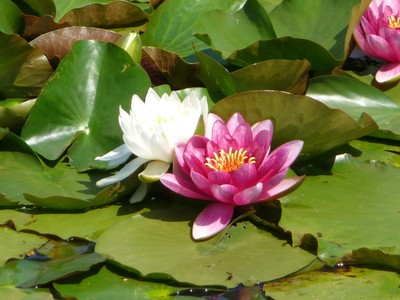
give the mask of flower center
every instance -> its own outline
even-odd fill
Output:
[[[214,153],[214,158],[207,157],[205,165],[212,169],[212,170],[229,172],[237,170],[240,166],[246,163],[252,163],[252,164],[256,163],[254,156],[249,158],[247,155],[247,151],[242,148],[238,150],[233,151],[231,146],[227,152],[222,149],[218,153]]]
[[[392,16],[388,18],[388,27],[392,29],[400,29],[400,17],[397,17],[397,20],[392,14]]]

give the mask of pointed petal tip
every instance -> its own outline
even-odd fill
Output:
[[[223,230],[227,227],[232,217],[234,210],[234,206],[221,203],[217,202],[209,205],[197,216],[193,225],[192,231],[192,235],[193,239],[197,241],[204,240],[210,238],[214,236]]]

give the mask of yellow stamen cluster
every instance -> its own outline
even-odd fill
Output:
[[[254,156],[249,158],[247,155],[247,151],[242,148],[238,150],[233,151],[232,146],[227,152],[221,149],[218,153],[214,153],[214,158],[206,158],[206,163],[204,164],[213,170],[229,172],[237,170],[240,166],[246,163],[252,163],[252,164],[256,163]]]
[[[392,14],[392,16],[388,18],[388,27],[392,29],[400,29],[400,17],[397,17],[397,20]]]

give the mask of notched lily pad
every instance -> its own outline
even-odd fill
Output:
[[[332,109],[318,101],[305,96],[300,96],[282,92],[272,91],[250,91],[233,95],[223,99],[216,103],[211,112],[215,113],[226,120],[236,112],[240,112],[249,123],[252,124],[267,119],[271,119],[274,123],[274,127],[273,146],[275,147],[291,140],[299,139],[304,141],[304,145],[300,159],[305,160],[333,149],[350,141],[368,134],[377,129],[377,125],[367,114],[362,114],[358,122],[354,121],[351,117],[342,111],[337,109]]]
[[[112,262],[129,270],[139,272],[149,279],[174,279],[178,281],[199,285],[206,285],[234,287],[241,283],[247,285],[252,285],[260,281],[276,279],[301,269],[312,262],[315,258],[312,254],[297,248],[293,248],[284,241],[278,239],[247,222],[240,222],[230,228],[225,234],[204,242],[194,242],[190,235],[190,222],[199,211],[194,206],[186,205],[176,205],[169,209],[156,209],[142,215],[136,215],[115,225],[101,235],[97,241],[95,251],[109,256]]]
[[[311,235],[318,241],[318,254],[321,259],[332,265],[342,261],[378,267],[392,268],[398,271],[400,267],[400,249],[398,243],[398,232],[400,192],[398,183],[400,179],[399,169],[375,161],[367,162],[358,160],[348,156],[340,156],[340,160],[336,161],[331,171],[333,175],[308,176],[305,181],[297,190],[281,199],[282,205],[282,216],[279,225],[292,233],[294,245],[300,245]]]

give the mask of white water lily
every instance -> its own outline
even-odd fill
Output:
[[[124,144],[104,155],[96,158],[96,160],[107,161],[110,167],[118,166],[128,160],[131,154],[138,156],[125,165],[119,172],[112,176],[103,179],[97,182],[97,186],[105,186],[113,184],[122,180],[132,174],[143,164],[148,163],[144,171],[139,174],[139,178],[144,182],[150,182],[157,181],[161,175],[165,173],[168,169],[173,160],[174,152],[174,148],[177,143],[185,143],[194,133],[201,115],[203,115],[204,124],[208,109],[206,97],[199,98],[193,91],[188,94],[182,102],[174,91],[169,95],[165,94],[160,97],[151,87],[147,94],[144,102],[136,95],[132,96],[131,109],[128,115],[120,106],[119,123],[123,133]]]

